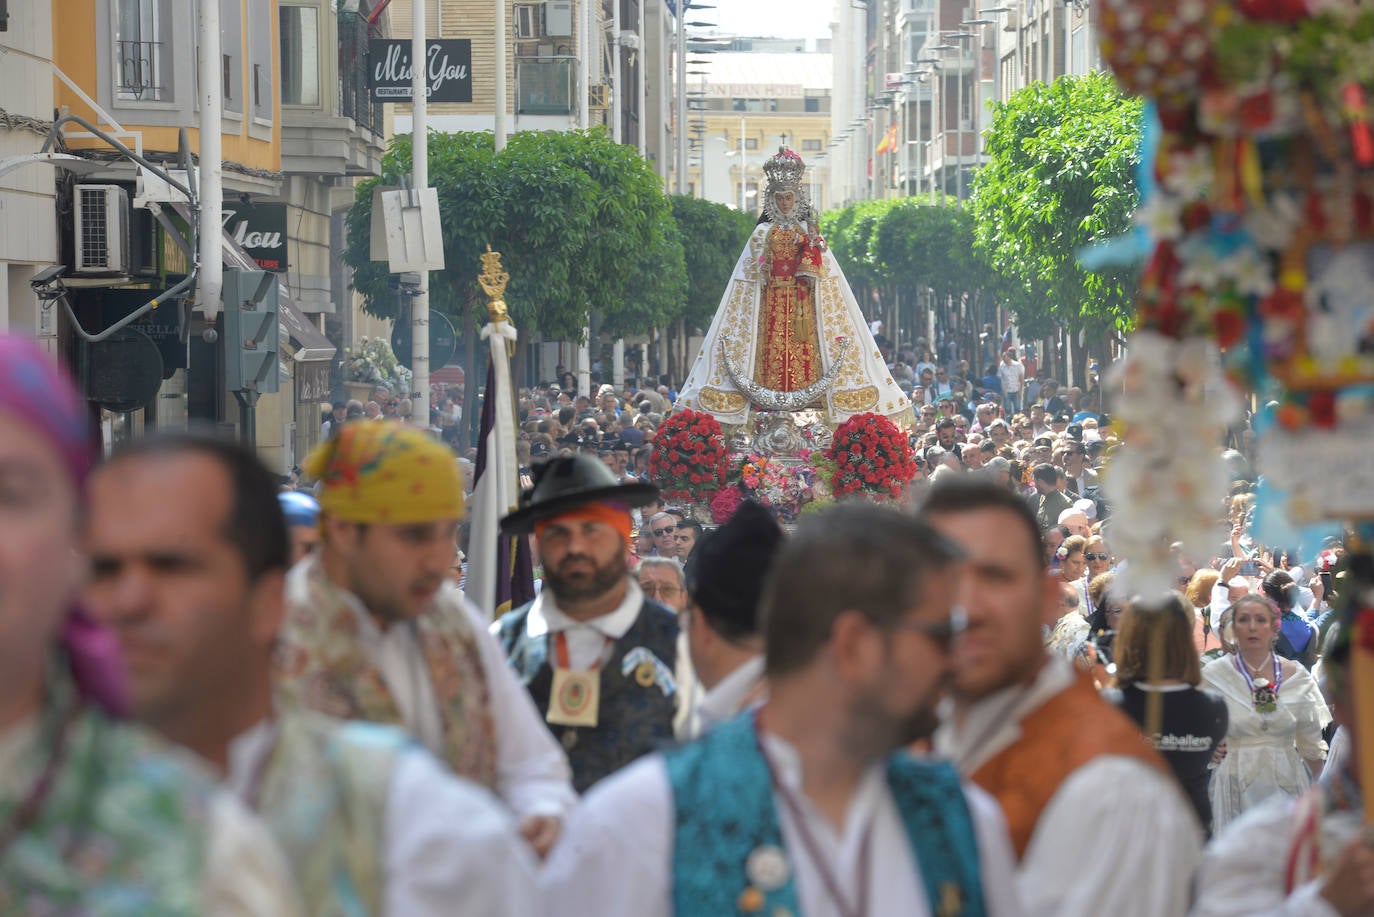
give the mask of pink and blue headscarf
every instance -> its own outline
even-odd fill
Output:
[[[8,414],[48,439],[62,458],[63,466],[81,495],[94,459],[90,412],[68,375],[51,356],[29,338],[0,333],[0,413]],[[77,608],[71,609],[60,636],[79,692],[114,715],[124,714],[128,707],[116,637]]]

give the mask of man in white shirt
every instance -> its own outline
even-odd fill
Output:
[[[322,540],[316,554],[292,569],[286,580],[287,614],[279,638],[275,675],[282,699],[331,716],[402,726],[456,773],[489,788],[504,801],[537,854],[545,854],[557,837],[563,815],[575,802],[566,755],[550,737],[479,612],[449,581],[463,505],[463,478],[450,449],[421,430],[393,422],[352,423],[308,457],[304,470],[319,482]]]
[[[692,738],[762,701],[766,693],[762,637],[757,616],[766,574],[785,537],[781,528],[766,507],[747,499],[724,525],[704,537],[686,572],[690,598],[683,617],[694,670],[706,692],[694,709],[688,733]]]
[[[1003,405],[1008,416],[1013,415],[1021,410],[1021,395],[1025,378],[1024,365],[1017,356],[1015,350],[1009,347],[1003,351],[996,373],[1001,383]]]
[[[933,708],[949,677],[948,648],[962,620],[955,601],[955,550],[926,526],[898,511],[850,503],[807,518],[777,556],[761,606],[771,696],[757,712],[722,723],[691,744],[643,759],[594,789],[570,820],[567,835],[547,864],[541,879],[546,912],[555,917],[690,917],[742,912],[775,915],[903,914],[921,917],[958,913],[1019,914],[1011,882],[1011,857],[1000,814],[985,793],[963,786],[948,765],[916,760],[900,750],[934,726]]]
[[[289,542],[271,476],[252,454],[237,445],[200,436],[144,440],[100,469],[94,478],[87,540],[95,574],[85,596],[91,611],[117,629],[129,674],[133,709],[138,717],[207,760],[242,801],[259,812],[287,856],[310,913],[529,915],[535,860],[497,800],[478,786],[455,776],[401,732],[272,706],[271,653],[283,612]]]
[[[967,570],[958,599],[968,612],[968,632],[956,645],[952,697],[935,740],[935,748],[1002,804],[1019,860],[1018,885],[1027,913],[1047,917],[1095,917],[1103,914],[1158,917],[1185,914],[1189,903],[1191,872],[1200,848],[1201,827],[1164,761],[1144,741],[1137,727],[1098,695],[1086,673],[1077,674],[1067,660],[1052,660],[1043,649],[1042,627],[1055,624],[1061,609],[1060,579],[1046,575],[1039,529],[1027,503],[1007,490],[970,476],[934,486],[928,494],[920,516],[967,551]]]
[[[502,532],[516,537],[534,533],[544,576],[541,594],[532,602],[501,617],[494,628],[513,668],[548,725],[569,754],[575,787],[581,792],[609,774],[671,739],[680,696],[675,676],[680,629],[675,612],[648,599],[630,574],[631,508],[657,498],[657,487],[643,482],[619,483],[603,463],[584,455],[559,456],[537,469],[534,488],[522,497],[520,508],[501,520]]]

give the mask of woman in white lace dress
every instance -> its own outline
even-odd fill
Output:
[[[1208,663],[1201,671],[1205,684],[1225,697],[1229,715],[1225,756],[1212,775],[1210,790],[1215,832],[1270,795],[1281,793],[1293,797],[1301,795],[1321,769],[1327,750],[1321,734],[1331,717],[1315,680],[1302,665],[1274,654],[1273,646],[1280,628],[1280,614],[1267,599],[1254,594],[1242,597],[1223,614],[1220,631],[1226,654]]]

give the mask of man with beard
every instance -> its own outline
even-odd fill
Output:
[[[921,518],[966,551],[966,569],[956,598],[967,611],[968,630],[955,648],[950,708],[935,738],[935,749],[1001,803],[1019,861],[1017,884],[1027,913],[1044,917],[1095,917],[1102,914],[1154,917],[1186,914],[1191,891],[1189,879],[1200,851],[1201,826],[1162,758],[1143,740],[1137,725],[1099,696],[1088,673],[1076,673],[1067,660],[1046,655],[1041,632],[1066,610],[1059,580],[1046,574],[1039,530],[1027,504],[1005,488],[971,477],[934,485],[921,509]]]
[[[280,699],[335,717],[401,725],[456,773],[488,788],[500,797],[518,820],[522,834],[542,857],[557,838],[563,814],[575,803],[566,756],[550,738],[477,609],[446,581],[454,560],[458,522],[463,514],[462,475],[450,450],[421,430],[383,421],[349,424],[307,458],[304,470],[319,482],[322,540],[315,553],[292,569],[286,579],[287,616],[279,634],[275,678]]]
[[[956,445],[957,433],[957,426],[954,420],[950,418],[944,418],[937,423],[936,427],[937,441],[940,447],[947,452],[953,451]]]
[[[643,482],[620,484],[602,462],[577,455],[555,458],[538,471],[533,489],[522,495],[520,508],[501,521],[506,535],[535,534],[544,577],[542,593],[533,602],[502,617],[495,628],[515,670],[569,756],[578,792],[672,738],[679,697],[675,677],[679,628],[675,612],[647,599],[630,572],[631,509],[657,498],[657,487]]]
[[[902,748],[934,727],[934,707],[948,679],[951,642],[962,626],[962,612],[956,608],[956,548],[913,517],[867,504],[841,505],[805,519],[776,557],[761,603],[769,697],[762,707],[721,723],[696,742],[641,760],[592,791],[569,821],[569,832],[540,877],[547,913],[556,917],[689,917],[726,914],[1019,914],[1011,886],[1011,854],[1000,812],[985,793],[963,786],[949,764],[913,759]]]

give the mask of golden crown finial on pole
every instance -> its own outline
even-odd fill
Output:
[[[488,306],[489,320],[494,323],[509,322],[509,317],[506,305],[502,298],[509,279],[509,274],[502,269],[501,254],[493,251],[488,243],[485,253],[479,255],[483,265],[483,269],[478,279],[489,299]]]

